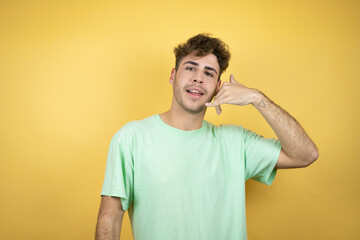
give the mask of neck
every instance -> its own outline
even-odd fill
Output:
[[[162,120],[167,124],[178,129],[189,131],[200,129],[202,126],[202,124],[206,110],[203,111],[197,114],[190,113],[186,111],[180,107],[173,104],[172,105],[171,109],[166,112],[159,114]]]

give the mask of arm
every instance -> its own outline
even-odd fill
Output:
[[[125,211],[123,210],[121,202],[119,197],[102,196],[101,202],[96,229],[96,233],[95,240],[116,240],[120,239],[121,228],[123,217]]]
[[[220,104],[232,104],[241,106],[251,104],[259,111],[269,124],[277,136],[281,144],[282,148],[276,167],[277,168],[289,168],[306,167],[315,161],[318,157],[318,151],[316,146],[300,125],[290,114],[274,103],[261,92],[255,89],[248,88],[241,84],[235,81],[235,80],[232,74],[229,82],[224,82],[215,97],[213,102],[209,103],[206,103],[206,106],[218,106],[218,113],[219,115],[221,112]]]
[[[301,126],[290,114],[274,103],[262,93],[256,89],[255,92],[254,97],[251,103],[262,115],[266,120],[274,131],[280,141],[282,148],[276,167],[277,168],[287,168],[306,167],[315,161],[318,157],[318,151],[316,146]]]

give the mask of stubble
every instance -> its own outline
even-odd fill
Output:
[[[176,78],[174,78],[174,83],[173,92],[175,99],[180,106],[187,112],[191,114],[198,114],[206,110],[205,102],[210,102],[214,96],[215,94],[216,88],[213,93],[209,95],[208,99],[201,105],[198,107],[194,109],[187,106],[186,105],[184,102],[183,95],[184,97],[183,93],[186,92],[186,88],[189,86],[185,86],[184,89],[180,89],[180,88],[176,86]]]

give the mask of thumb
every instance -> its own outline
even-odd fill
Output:
[[[235,83],[239,85],[244,87],[244,85],[239,82],[237,82],[234,78],[233,74],[231,74],[230,79],[230,83]]]
[[[238,83],[235,79],[232,73],[230,77],[230,82],[233,83]]]

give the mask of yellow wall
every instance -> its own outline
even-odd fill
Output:
[[[1,239],[93,239],[107,154],[111,137],[126,122],[143,118],[167,110],[170,105],[172,90],[168,80],[174,61],[172,50],[175,45],[200,32],[210,32],[228,43],[232,52],[232,59],[223,79],[228,80],[230,73],[234,73],[236,79],[247,86],[260,89],[274,101],[294,115],[317,144],[321,155],[314,165],[304,169],[280,170],[273,184],[268,186],[252,181],[247,182],[247,219],[249,239],[355,239],[359,236],[360,200],[358,170],[360,166],[359,142],[360,38],[360,1],[210,1],[58,1],[0,1],[0,6],[0,148],[0,233]],[[251,107],[223,106],[223,115],[217,116],[214,109],[209,109],[206,119],[214,123],[232,123],[242,125],[268,137],[275,135],[257,111]],[[132,239],[129,220],[126,212],[121,239]]]

